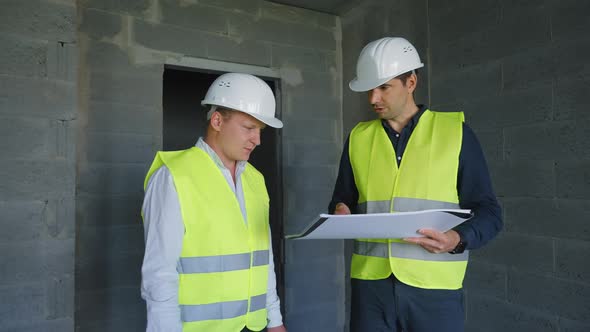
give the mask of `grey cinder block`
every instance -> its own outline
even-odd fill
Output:
[[[547,314],[518,305],[497,299],[480,296],[472,296],[468,295],[467,302],[467,310],[466,331],[488,332],[507,331],[532,331],[553,332],[557,330],[557,317]]]
[[[32,200],[28,201],[0,201],[0,214],[3,216],[0,220],[0,228],[5,229],[0,235],[0,243],[15,241],[22,241],[35,240],[41,238],[43,231],[44,213],[47,205],[47,201],[37,200]]]
[[[63,160],[39,161],[10,160],[3,162],[3,166],[0,170],[0,176],[3,180],[0,184],[0,200],[3,197],[18,198],[24,195],[30,199],[34,199],[38,198],[45,199],[48,193],[57,194],[67,194],[73,192],[74,186],[75,169],[70,162]]]
[[[139,164],[120,164],[116,165],[100,164],[85,164],[80,167],[77,186],[79,192],[83,193],[96,194],[125,195],[129,194],[134,195],[143,193],[143,184],[146,173],[148,169],[149,165]]]
[[[224,37],[225,36],[209,34],[205,38],[207,49],[207,57],[211,59],[236,63],[241,63],[269,67],[271,62],[271,53],[269,44],[256,40],[242,40]]]
[[[5,74],[18,76],[43,77],[47,77],[47,43],[42,41],[35,40],[19,37],[0,34],[0,42],[3,46],[3,52],[0,52],[0,74]]]
[[[555,178],[556,174],[555,165],[553,160],[519,160],[515,161],[496,162],[490,161],[488,164],[493,181],[496,194],[501,197],[538,197],[545,198],[554,197],[556,192]]]
[[[233,13],[218,8],[192,3],[186,3],[180,6],[177,1],[171,0],[160,0],[161,16],[161,22],[167,24],[173,25],[189,29],[206,32],[223,34],[227,33],[227,29],[226,16]]]
[[[590,203],[588,200],[570,199],[558,199],[552,198],[548,199],[530,198],[507,198],[503,200],[505,227],[506,231],[533,235],[590,241],[590,226],[587,220],[590,220]],[[559,220],[563,220],[568,222],[555,222]]]
[[[0,123],[0,148],[4,153],[4,158],[29,159],[45,159],[54,158],[57,154],[57,146],[58,122],[46,119],[2,117]]]
[[[590,199],[590,162],[583,160],[578,160],[574,159],[572,160],[560,160],[556,161],[556,175],[559,180],[557,183],[557,197],[573,199]]]
[[[472,258],[479,261],[516,268],[526,271],[551,272],[554,270],[553,257],[554,250],[551,238],[533,236],[504,232],[502,232],[490,243],[484,247],[471,252]],[[518,252],[520,255],[513,255],[514,252]]]
[[[3,300],[3,304],[0,308],[0,321],[2,321],[2,326],[6,328],[18,326],[19,322],[42,319],[44,315],[45,303],[44,304],[45,292],[43,285],[39,284],[30,284],[28,285],[5,287],[7,286],[0,287],[0,296]]]
[[[99,9],[104,11],[120,13],[127,14],[134,16],[140,17],[144,16],[149,9],[153,2],[152,0],[128,0],[124,1],[112,0],[79,0],[79,6],[84,8],[88,8]]]
[[[499,95],[501,87],[501,66],[499,62],[488,62],[488,63],[466,67],[443,76],[438,76],[435,72],[431,78],[432,92],[431,98],[433,104],[441,104],[455,102],[458,100],[466,100]]]
[[[506,300],[506,291],[507,269],[503,264],[493,264],[473,259],[469,262],[463,285],[468,294],[476,294]]]
[[[106,163],[141,163],[150,160],[154,155],[159,141],[158,137],[147,135],[124,134],[104,133],[95,133],[91,132],[87,134],[86,158],[89,162]]]
[[[24,1],[14,0],[4,0],[2,4],[3,9],[0,13],[0,31],[25,36],[32,38],[54,41],[72,42],[76,40],[76,8],[73,3],[70,6],[63,3],[56,3],[51,1],[37,0]]]
[[[205,57],[207,53],[205,34],[204,32],[166,24],[157,24],[135,19],[133,22],[134,35],[135,41],[139,44],[148,48],[156,50],[173,52],[189,56],[198,57]]]
[[[589,284],[570,281],[543,275],[514,271],[508,274],[508,300],[513,303],[533,308],[552,316],[557,315],[565,318],[584,322],[590,320],[590,307],[584,304],[590,296],[590,288]]]
[[[105,227],[129,225],[141,225],[142,222],[140,213],[143,199],[143,192],[131,195],[120,195],[114,196],[108,195],[78,195],[76,200],[77,216],[77,223],[79,227],[90,226],[100,226]]]
[[[76,98],[77,90],[74,83],[42,79],[0,75],[0,113],[21,116],[31,116],[37,118],[44,118],[70,120],[75,118],[77,110]]]
[[[140,75],[132,75],[108,73],[101,73],[95,72],[90,74],[89,81],[89,91],[90,99],[97,101],[102,101],[145,106],[161,105],[162,101],[162,76],[163,67],[157,72],[148,70]]]
[[[590,253],[590,241],[579,241],[568,239],[558,239],[556,242],[556,270],[559,277],[567,278],[569,280],[581,282],[585,282],[590,279],[590,265],[586,263],[587,259],[587,255],[582,253]]]

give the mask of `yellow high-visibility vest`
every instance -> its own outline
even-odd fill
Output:
[[[439,208],[458,208],[457,178],[462,140],[464,116],[462,112],[433,112],[426,109],[411,135],[399,167],[396,161],[397,156],[380,120],[359,123],[351,132],[349,140],[349,154],[356,184],[359,193],[358,206],[359,213],[405,212]],[[461,254],[432,254],[417,245],[404,242],[399,239],[356,239],[351,268],[351,278],[370,280],[385,279],[393,273],[398,280],[411,286],[428,289],[461,289],[468,259],[468,252]]]
[[[269,200],[263,176],[248,163],[241,177],[247,216],[246,225],[238,202],[221,171],[207,153],[196,147],[186,150],[170,152],[158,152],[145,180],[144,188],[153,173],[164,164],[172,175],[178,196],[185,230],[181,254],[177,268],[179,275],[179,301],[183,331],[200,332],[216,332],[241,331],[245,326],[254,331],[261,331],[267,324],[266,298],[268,277],[269,251],[269,226],[268,222]]]

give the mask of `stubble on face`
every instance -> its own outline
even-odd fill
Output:
[[[374,89],[369,92],[369,99],[374,111],[380,119],[393,120],[403,113],[407,102],[407,92],[404,85],[402,84],[401,80],[395,78]]]

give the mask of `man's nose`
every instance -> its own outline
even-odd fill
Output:
[[[261,130],[260,129],[256,129],[253,134],[252,137],[252,142],[257,146],[261,144],[260,136],[261,132]]]
[[[380,101],[381,97],[379,91],[376,89],[372,89],[374,90],[370,90],[368,95],[369,97],[369,101],[372,105],[376,104]]]

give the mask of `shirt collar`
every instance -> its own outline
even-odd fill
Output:
[[[229,171],[215,151],[206,143],[202,137],[199,138],[195,146],[201,149],[207,153],[211,158],[214,162],[218,168]],[[247,161],[237,161],[236,168],[236,176],[240,175],[244,169]]]
[[[405,129],[407,128],[412,129],[416,126],[420,118],[427,109],[427,106],[420,104],[422,105],[416,105],[419,109],[410,120],[406,126],[403,128]],[[382,119],[382,124],[385,129],[388,130],[395,132],[395,130],[390,126],[388,121],[384,119]]]

